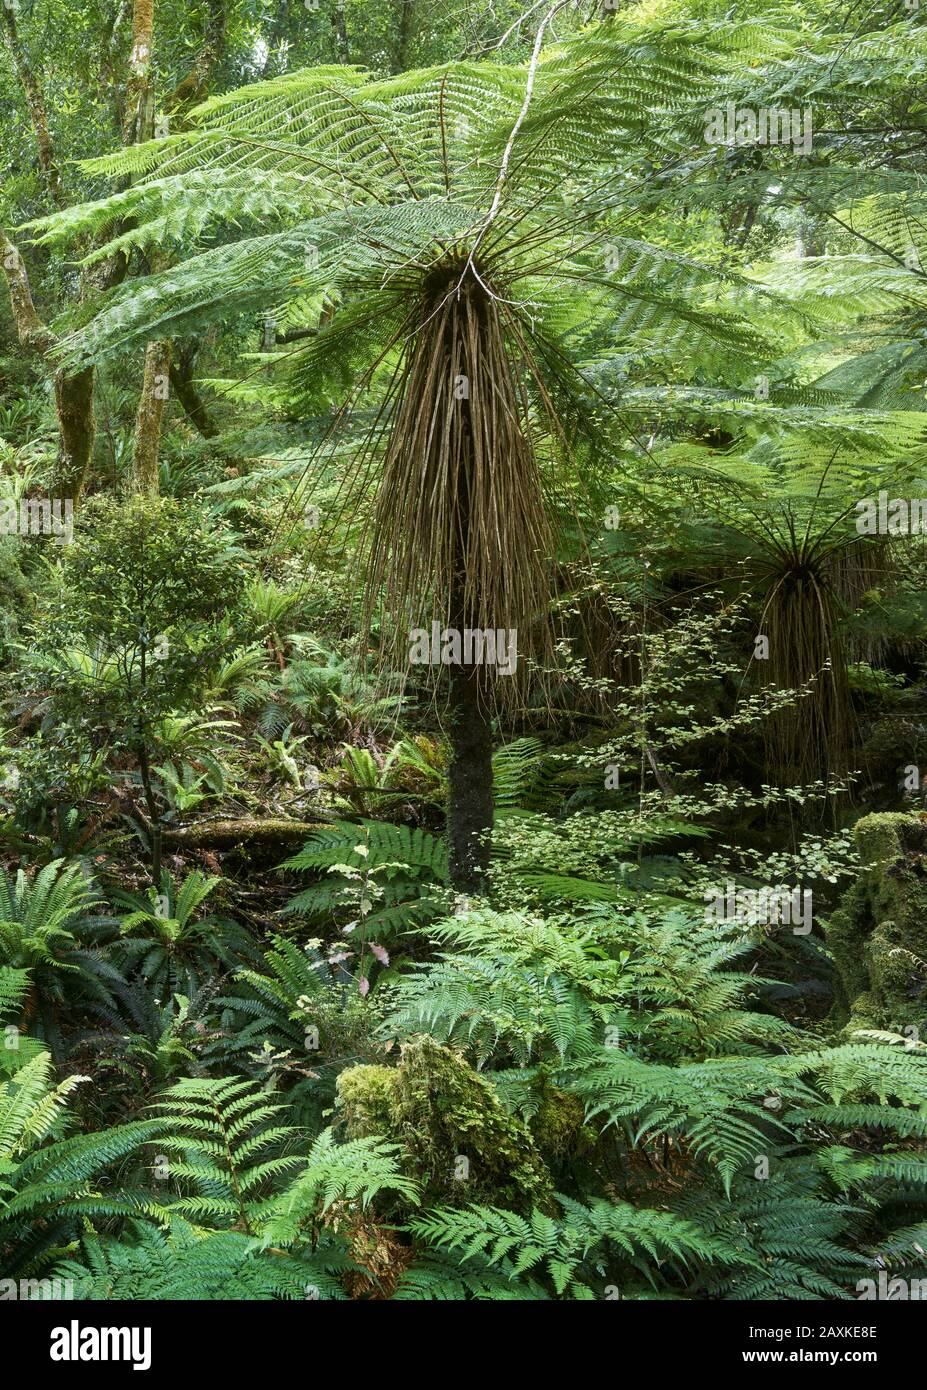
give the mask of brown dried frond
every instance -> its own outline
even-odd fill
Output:
[[[401,642],[408,626],[429,629],[432,621],[455,628],[517,630],[520,653],[540,654],[551,647],[549,607],[553,542],[531,430],[529,384],[538,378],[517,337],[506,333],[502,299],[473,272],[461,278],[460,265],[448,264],[427,276],[416,318],[419,326],[409,344],[400,370],[393,421],[368,538],[369,555],[365,609],[368,628],[378,608],[386,610]]]
[[[368,1299],[380,1301],[392,1298],[402,1275],[413,1260],[413,1251],[393,1229],[371,1218],[355,1214],[352,1218],[350,1237],[352,1257],[362,1270],[346,1271],[343,1284],[352,1300]]]
[[[778,575],[767,597],[761,619],[761,630],[769,639],[768,683],[779,689],[806,689],[808,693],[771,715],[764,731],[768,764],[783,785],[793,785],[846,773],[848,747],[852,740],[852,715],[845,659],[837,622],[837,601],[824,565],[795,563]]]

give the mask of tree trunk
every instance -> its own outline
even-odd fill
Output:
[[[256,843],[271,846],[279,845],[290,846],[304,843],[314,831],[331,824],[326,821],[297,821],[284,818],[237,819],[206,821],[190,826],[165,828],[164,839],[168,845],[183,848],[213,848],[229,850]]]
[[[490,849],[489,836],[493,822],[492,735],[485,686],[484,668],[480,666],[466,667],[451,667],[450,685],[449,739],[451,746],[447,831],[451,883],[459,892],[477,894],[485,892]]]
[[[194,382],[194,369],[197,352],[197,345],[187,346],[171,361],[169,377],[172,390],[177,400],[194,426],[205,439],[215,438],[220,432]]]
[[[78,502],[91,463],[95,433],[93,406],[94,371],[91,366],[74,373],[54,368],[49,356],[57,341],[56,337],[40,319],[34,305],[27,270],[18,249],[0,231],[0,253],[10,294],[12,311],[19,341],[23,348],[35,354],[52,369],[59,434],[59,456],[52,488],[56,499]],[[49,127],[42,84],[28,60],[19,35],[15,9],[3,4],[2,15],[14,67],[26,100],[36,142],[38,162],[53,201],[58,208],[67,206]]]
[[[59,457],[53,488],[54,497],[78,502],[92,457],[95,432],[93,406],[94,368],[87,367],[74,373],[59,369],[53,375],[56,408],[59,430]],[[27,270],[18,250],[0,230],[0,254],[9,291],[12,312],[19,342],[23,348],[48,364],[51,352],[57,343],[56,335],[41,321],[34,305]]]
[[[147,345],[142,386],[136,421],[133,469],[134,491],[155,496],[159,492],[158,461],[162,419],[169,388],[171,353],[171,342],[156,340]]]
[[[155,496],[159,492],[158,460],[164,404],[168,398],[172,349],[171,341],[153,340],[146,345],[142,385],[136,420],[133,469],[134,491]],[[131,73],[127,87],[125,141],[127,145],[146,142],[154,136],[154,88],[151,72],[154,38],[154,0],[134,0],[132,38]],[[152,258],[151,271],[160,270],[164,257],[156,253]]]
[[[154,97],[151,76],[151,63],[153,44],[154,0],[134,0],[132,22],[132,48],[130,58],[130,74],[126,88],[124,143],[130,145],[148,140],[152,136],[154,124]]]
[[[399,32],[392,72],[399,74],[405,70],[407,63],[408,46],[411,35],[413,0],[400,0]]]
[[[214,70],[224,57],[227,43],[227,0],[207,0],[207,13],[202,47],[196,57],[191,71],[165,99],[164,110],[169,114],[178,113],[182,116],[192,107],[200,103],[207,95],[211,78]]]
[[[117,138],[121,137],[125,123],[125,89],[118,72],[122,50],[122,32],[132,10],[131,0],[118,0],[111,10],[111,20],[101,48],[100,68],[109,100],[114,134]]]
[[[447,831],[451,885],[460,893],[477,895],[485,891],[490,849],[489,838],[493,823],[492,744],[486,669],[483,665],[449,667],[449,737],[451,748],[449,775]],[[449,596],[450,624],[462,634],[465,628],[481,626],[475,599],[466,595],[466,563],[472,520],[472,431],[468,398],[455,404],[462,413],[461,434],[468,442],[461,453],[465,462],[458,475],[456,516],[460,534],[459,560]]]
[[[344,6],[344,0],[336,0],[332,13],[332,24],[335,36],[336,51],[338,63],[346,65],[349,61],[349,42],[347,33]]]
[[[156,892],[160,893],[161,889],[162,848],[163,830],[151,781],[149,756],[147,746],[143,743],[139,750],[138,757],[144,795],[148,811],[152,858],[152,877]]]
[[[52,491],[56,498],[77,502],[82,492],[92,458],[95,435],[95,424],[93,403],[94,389],[94,369],[91,365],[73,374],[58,371],[53,379],[60,438],[58,460],[55,472]]]
[[[60,174],[55,158],[54,149],[49,129],[42,85],[27,59],[19,36],[15,10],[4,3],[0,8],[6,29],[7,39],[16,73],[26,98],[37,146],[38,162],[54,202],[59,209],[65,205]]]

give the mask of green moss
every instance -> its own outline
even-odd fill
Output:
[[[857,881],[846,893],[827,927],[827,938],[840,982],[835,1018],[849,1030],[870,1027],[899,1030],[907,1024],[923,1022],[927,1004],[927,824],[915,816],[898,813],[881,813],[862,818],[854,829],[854,838],[863,864]]]
[[[538,1110],[530,1122],[531,1131],[540,1151],[551,1164],[559,1166],[591,1150],[596,1142],[595,1132],[584,1123],[585,1112],[583,1103],[577,1096],[549,1086],[545,1091]]]
[[[386,1134],[391,1126],[391,1119],[396,1103],[396,1070],[384,1066],[366,1064],[351,1067],[341,1073],[337,1082],[338,1100],[348,1134],[352,1137],[373,1134]]]
[[[338,1079],[338,1104],[351,1137],[376,1133],[403,1145],[408,1156],[410,1172],[422,1183],[426,1204],[463,1205],[471,1202],[502,1205],[515,1210],[553,1207],[552,1179],[528,1129],[519,1119],[507,1113],[490,1081],[475,1072],[460,1053],[421,1035],[402,1046],[398,1067],[360,1066],[347,1069]]]

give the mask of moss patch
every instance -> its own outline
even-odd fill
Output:
[[[398,1067],[358,1066],[345,1070],[337,1080],[338,1103],[350,1137],[377,1134],[402,1145],[409,1157],[409,1171],[423,1184],[425,1203],[446,1205],[497,1204],[516,1210],[553,1207],[551,1177],[526,1125],[506,1112],[492,1084],[472,1069],[460,1053],[421,1035],[403,1045]]]
[[[835,1016],[849,1030],[866,1027],[899,1030],[910,1024],[923,1024],[927,1011],[927,824],[918,817],[900,813],[880,813],[861,818],[853,833],[863,865],[857,881],[846,893],[825,930],[838,975],[839,991]]]

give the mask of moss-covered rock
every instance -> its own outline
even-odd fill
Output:
[[[404,1044],[396,1068],[365,1065],[346,1069],[337,1080],[338,1103],[349,1137],[377,1134],[402,1145],[409,1158],[409,1171],[423,1185],[425,1203],[446,1205],[495,1204],[521,1211],[554,1206],[550,1174],[526,1125],[505,1110],[491,1082],[472,1069],[460,1053],[422,1035]]]
[[[826,928],[828,945],[833,955],[839,982],[835,1019],[849,1030],[861,1028],[902,1029],[911,1024],[922,1024],[927,1014],[927,824],[917,816],[899,813],[879,813],[862,818],[853,829],[862,864],[858,879],[843,897]]]

